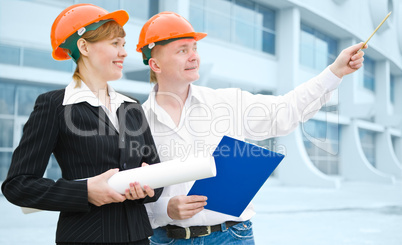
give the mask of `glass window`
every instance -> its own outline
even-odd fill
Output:
[[[20,65],[20,48],[18,47],[7,45],[0,44],[0,63],[2,63],[14,65]]]
[[[75,0],[25,0],[23,1],[32,2],[38,2],[42,4],[51,5],[59,7],[66,8],[76,3]]]
[[[13,146],[13,140],[14,124],[14,120],[12,119],[4,119],[0,118],[0,148],[12,148]]]
[[[46,173],[46,177],[51,179],[56,180],[60,178],[61,178],[61,170],[56,159],[54,155],[52,154],[49,160],[49,161]]]
[[[229,17],[223,15],[211,13],[207,13],[206,24],[207,33],[212,37],[214,37],[225,41],[230,42],[231,38],[231,22]]]
[[[193,27],[196,32],[202,32],[205,30],[204,23],[204,12],[202,8],[201,9],[198,5],[190,8],[190,21]]]
[[[0,83],[0,114],[12,115],[14,114],[15,94],[15,85],[11,84]]]
[[[375,146],[376,142],[375,138],[376,134],[375,132],[363,129],[359,129],[359,135],[362,148],[365,155],[367,159],[374,167],[376,166],[376,162],[375,157],[376,157],[375,150]]]
[[[216,12],[220,13],[224,14],[222,13],[230,14],[231,10],[231,5],[230,1],[222,0],[205,0],[204,4],[206,8],[213,10]]]
[[[250,48],[262,51],[268,53],[275,54],[275,11],[260,5],[252,1],[242,0],[192,0],[190,7],[190,20],[196,31],[205,32],[211,37],[238,44]]]
[[[338,42],[334,39],[323,33],[317,30],[302,23],[301,25],[300,44],[300,63],[305,66],[318,70],[322,70],[333,62],[336,58],[338,46]]]
[[[302,25],[302,28],[300,42],[300,63],[305,66],[309,67],[313,67],[315,66],[314,55],[314,39],[315,39],[311,29],[310,33],[310,28],[306,28],[308,27]]]
[[[397,147],[398,143],[397,143],[399,139],[400,141],[400,137],[395,136],[391,136],[392,143],[393,147],[393,149],[395,153],[398,152]]]
[[[107,0],[78,0],[78,3],[86,3],[93,4],[100,7],[105,9],[106,10],[110,12],[120,9],[120,4],[118,0],[111,0],[113,1]],[[137,1],[135,2],[139,2],[141,1]]]
[[[235,23],[234,42],[234,43],[239,44],[243,46],[249,47],[253,47],[254,45],[254,29],[252,24],[249,24],[244,22],[240,20],[236,20]]]
[[[0,181],[4,180],[8,171],[9,166],[11,162],[11,158],[12,152],[20,140],[19,138],[22,133],[23,126],[25,121],[32,110],[35,102],[39,94],[65,86],[41,86],[27,85],[15,82],[11,83],[0,80]],[[52,157],[49,162],[47,177],[57,179],[61,177],[61,172],[56,160]],[[22,83],[27,81],[18,81]],[[16,109],[18,113],[14,113]]]
[[[57,70],[63,71],[72,72],[73,68],[73,61],[71,60],[59,61],[54,60],[51,55],[50,50],[49,52],[40,50],[30,49],[24,49],[23,58],[23,65],[26,66],[38,68]]]
[[[363,65],[364,71],[364,77],[363,84],[364,88],[366,88],[372,91],[375,91],[375,62],[370,57],[366,56],[364,58],[364,67]]]
[[[21,85],[17,87],[18,101],[18,115],[24,115],[29,116],[33,109],[35,101],[39,95],[48,91],[52,89],[50,88],[25,85]]]
[[[141,19],[145,21],[149,19],[151,17],[159,12],[159,1],[157,0],[145,0],[137,1],[127,0],[123,0],[122,3],[122,8],[126,10],[129,14],[130,16],[134,16],[134,18],[136,18]]]
[[[12,152],[0,152],[0,181],[6,180],[4,179],[6,178],[9,168],[11,162]]]
[[[339,175],[339,134],[340,128],[338,124],[328,123],[323,121],[313,120],[309,120],[303,124],[303,139],[305,148],[308,154],[310,159],[317,168],[322,172],[329,175]]]
[[[390,78],[390,100],[393,105],[395,102],[395,76],[391,75]]]
[[[271,9],[268,8],[261,5],[257,5],[257,12],[258,12],[256,20],[258,26],[260,26],[260,23],[262,23],[262,26],[267,29],[273,31],[275,31],[275,12]]]

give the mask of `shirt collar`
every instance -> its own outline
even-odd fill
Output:
[[[153,88],[149,95],[147,100],[143,105],[145,109],[157,117],[159,121],[167,123],[172,128],[176,128],[176,127],[170,117],[167,113],[156,101],[156,95],[158,91],[159,87],[157,83]],[[182,115],[183,115],[185,115],[185,111],[190,107],[192,102],[193,96],[194,85],[190,84],[189,92],[186,101],[185,101],[183,110]],[[179,124],[180,126],[183,120],[184,120],[184,116],[181,116],[180,122]]]
[[[66,87],[62,105],[70,105],[79,103],[86,102],[92,106],[97,107],[102,106],[100,101],[84,82],[81,82],[81,87],[75,87],[77,82],[73,81]],[[120,105],[126,101],[131,102],[137,103],[136,101],[116,92],[108,83],[108,88],[110,99],[113,104]]]
[[[191,102],[192,98],[196,98],[196,99],[200,100],[200,95],[199,91],[198,86],[191,84],[190,85],[190,86],[187,98],[185,104],[189,104],[187,103]],[[156,101],[156,95],[158,91],[158,84],[156,84],[153,88],[151,92],[148,97],[148,101],[152,104],[157,104]]]

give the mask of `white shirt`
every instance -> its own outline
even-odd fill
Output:
[[[109,84],[107,85],[110,98],[110,104],[111,110],[108,109],[95,95],[82,80],[81,83],[81,87],[75,88],[77,82],[73,81],[65,88],[64,99],[63,100],[62,106],[75,104],[83,102],[87,102],[89,104],[94,107],[102,107],[109,119],[112,123],[118,133],[119,131],[119,126],[117,114],[116,115],[117,110],[124,101],[137,103],[136,101],[116,92]],[[99,90],[99,94],[103,93]]]
[[[300,122],[308,121],[330,98],[330,92],[340,84],[341,80],[327,68],[322,73],[283,96],[255,95],[235,88],[221,89],[214,90],[210,88],[193,85],[190,85],[188,97],[184,104],[179,124],[177,127],[166,111],[156,103],[155,96],[159,86],[155,86],[148,99],[143,105],[155,142],[161,161],[165,161],[178,158],[184,160],[190,154],[211,154],[219,143],[222,137],[225,135],[242,140],[246,139],[259,140],[288,134],[294,130]],[[153,228],[164,226],[168,224],[177,225],[183,227],[220,224],[226,221],[242,221],[249,220],[255,213],[251,202],[239,218],[205,209],[191,218],[183,220],[172,220],[167,214],[167,204],[171,197],[179,195],[187,195],[195,181],[191,182],[165,187],[161,196],[157,202],[146,204],[147,211]]]

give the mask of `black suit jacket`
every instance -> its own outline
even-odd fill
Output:
[[[155,189],[155,196],[133,201],[127,200],[122,203],[107,204],[100,207],[88,203],[87,180],[75,181],[100,174],[110,169],[117,168],[121,170],[140,167],[142,162],[151,164],[160,162],[150,130],[140,104],[124,102],[118,110],[120,133],[116,131],[101,107],[93,107],[85,102],[72,105],[63,106],[64,89],[46,93],[39,96],[37,100],[33,111],[24,127],[22,139],[13,154],[12,161],[7,178],[2,185],[2,192],[9,201],[19,206],[36,208],[47,210],[61,211],[58,223],[56,238],[56,242],[99,243],[130,242],[146,238],[152,234],[151,228],[144,203],[156,201],[163,189]],[[62,178],[56,181],[42,177],[48,165],[49,157],[53,152],[62,171]]]

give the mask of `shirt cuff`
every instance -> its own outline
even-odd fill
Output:
[[[168,203],[170,199],[170,197],[160,197],[157,202],[152,203],[152,217],[153,215],[155,225],[159,227],[160,226],[164,226],[172,222],[173,220],[168,216],[167,211]]]
[[[329,92],[334,90],[338,87],[342,80],[342,79],[337,76],[327,67],[327,68],[322,71],[319,76],[319,79],[323,87]]]

